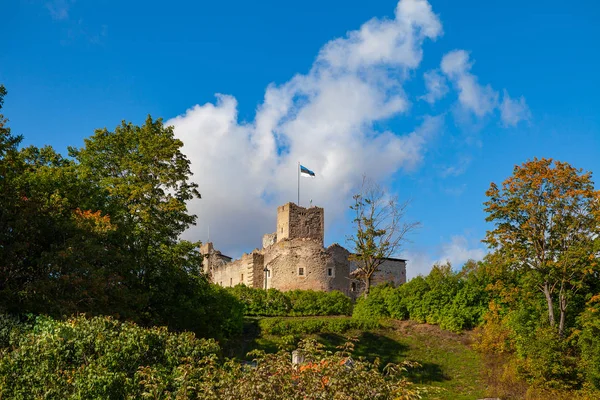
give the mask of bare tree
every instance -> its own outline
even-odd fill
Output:
[[[354,203],[350,207],[354,213],[354,219],[355,233],[347,238],[352,245],[353,253],[350,258],[357,264],[357,269],[354,273],[355,277],[363,282],[365,287],[364,294],[366,298],[370,290],[372,277],[386,259],[398,253],[407,241],[407,236],[413,231],[420,226],[420,222],[405,222],[405,216],[409,201],[400,202],[396,196],[392,196],[379,185],[371,181],[364,176],[360,192],[353,196]]]

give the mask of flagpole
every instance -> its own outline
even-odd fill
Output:
[[[299,185],[300,179],[300,164],[299,161],[297,166],[298,182],[298,191],[297,204],[299,207],[300,203],[299,201],[299,197],[300,183]]]

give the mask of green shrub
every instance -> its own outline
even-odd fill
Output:
[[[573,389],[578,386],[577,367],[577,361],[568,342],[559,337],[556,329],[551,327],[542,327],[535,330],[531,335],[519,337],[516,344],[517,364],[518,370],[533,386],[552,389]]]
[[[386,298],[391,297],[391,292],[393,292],[393,287],[386,285],[380,285],[372,288],[367,298],[362,297],[357,300],[353,312],[353,318],[359,321],[377,321],[382,318],[389,318],[390,314],[388,310],[388,303],[386,302]]]
[[[213,339],[197,339],[193,333],[171,333],[165,328],[142,328],[132,323],[122,323],[107,317],[86,318],[80,317],[61,322],[45,317],[39,317],[31,331],[11,338],[11,350],[4,353],[0,359],[0,398],[92,398],[115,399],[142,397],[143,368],[150,368],[164,376],[165,390],[176,391],[180,384],[174,371],[183,364],[189,364],[199,369],[208,357],[213,357],[221,350]]]
[[[376,321],[382,318],[390,318],[403,320],[409,319],[422,323],[438,324],[441,328],[457,332],[477,326],[483,323],[483,316],[487,311],[489,296],[486,291],[486,283],[481,280],[478,274],[478,264],[472,263],[467,263],[461,272],[454,272],[449,264],[445,265],[435,265],[427,277],[418,276],[406,283],[395,288],[388,284],[377,286],[371,289],[368,297],[358,299],[354,308],[353,315],[355,319],[366,321]]]
[[[267,318],[259,320],[259,326],[263,334],[268,334],[280,336],[289,335],[325,333],[344,333],[347,331],[355,329],[372,329],[378,327],[377,323],[373,321],[362,321],[352,318],[346,318],[342,317],[336,318],[324,318],[313,317],[309,318]]]
[[[600,295],[596,295],[591,298],[586,309],[579,318],[582,330],[578,340],[578,344],[581,352],[582,364],[581,366],[587,381],[596,388],[600,390]]]
[[[292,307],[291,314],[297,316],[313,316],[336,315],[350,315],[352,311],[352,302],[350,298],[338,291],[327,292],[307,290],[293,290],[284,294],[289,297]]]
[[[165,328],[142,328],[130,323],[121,323],[110,318],[90,318],[80,317],[61,322],[40,316],[32,328],[19,331],[19,322],[12,319],[1,319],[9,333],[10,348],[0,349],[0,398],[89,399],[240,399],[253,398],[276,399],[317,399],[358,398],[381,399],[395,398],[418,399],[418,393],[403,376],[404,366],[389,364],[382,373],[378,363],[350,359],[352,346],[348,344],[344,350],[334,354],[325,351],[314,341],[299,342],[299,350],[307,361],[300,365],[292,365],[289,352],[283,351],[276,354],[252,353],[254,364],[251,368],[233,360],[220,360],[216,356],[220,348],[213,339],[198,339],[191,333],[172,334]],[[313,326],[319,326],[320,322],[312,321]],[[352,321],[349,317],[338,320]]]
[[[238,285],[232,288],[227,288],[228,292],[237,298],[244,306],[244,314],[248,316],[314,316],[337,315],[350,315],[352,312],[352,302],[350,298],[338,291],[327,292],[307,290],[295,290],[287,292],[283,292],[276,289],[269,289],[266,291],[262,289],[248,287],[244,285]]]

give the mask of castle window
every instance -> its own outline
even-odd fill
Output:
[[[244,280],[244,276],[242,273],[240,276],[240,281],[242,284]]]
[[[356,283],[354,282],[352,282],[351,287],[351,291],[354,292],[356,291]]]
[[[298,270],[298,275],[300,276],[304,276],[304,269],[303,267],[299,267]]]
[[[232,284],[232,278],[230,278],[230,287],[234,286]]]
[[[334,276],[334,272],[333,268],[329,267],[331,268],[327,268],[327,275],[328,277],[332,277]]]

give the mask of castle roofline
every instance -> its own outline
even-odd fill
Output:
[[[405,262],[408,260],[406,259],[397,258],[389,257],[381,257],[383,258],[378,258],[380,259],[392,261],[396,261]],[[356,256],[360,256],[360,254],[356,254]]]

